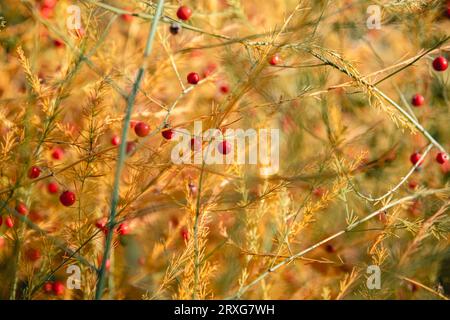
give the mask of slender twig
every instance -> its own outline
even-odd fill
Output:
[[[159,0],[154,19],[151,24],[144,53],[143,60],[137,74],[136,79],[131,92],[127,100],[127,106],[125,118],[123,124],[122,134],[116,170],[111,202],[111,210],[108,224],[110,228],[114,226],[117,206],[119,198],[119,189],[121,174],[126,156],[126,140],[130,121],[133,108],[137,93],[141,83],[146,68],[147,58],[151,55],[153,42],[156,34],[158,23],[163,10],[164,0]],[[105,243],[105,248],[99,273],[95,296],[95,299],[101,299],[103,291],[105,279],[106,263],[109,258],[111,248],[113,233],[111,230],[107,235]]]

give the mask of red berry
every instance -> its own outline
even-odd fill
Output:
[[[41,214],[38,211],[32,210],[29,213],[29,219],[33,221],[34,222],[38,222],[42,220],[43,218]]]
[[[64,42],[58,39],[55,39],[53,42],[54,46],[58,48],[60,48],[64,47]]]
[[[447,154],[443,152],[439,152],[436,157],[436,161],[440,164],[443,164],[447,162],[449,158]]]
[[[56,281],[52,284],[52,288],[53,292],[56,296],[60,296],[64,294],[65,289],[64,284],[60,281]]]
[[[138,122],[135,126],[134,128],[136,135],[140,137],[144,137],[147,136],[150,130],[149,126],[144,122]]]
[[[182,20],[189,20],[192,14],[192,10],[189,7],[185,6],[181,6],[177,11],[177,17]]]
[[[56,6],[57,2],[57,0],[43,0],[42,5],[43,7],[54,8]]]
[[[121,19],[125,21],[126,22],[131,22],[133,20],[133,16],[129,14],[122,14],[121,17]],[[130,11],[130,8],[125,8],[125,10]]]
[[[46,282],[43,287],[44,292],[49,293],[53,290],[52,289],[53,286],[51,282]]]
[[[442,56],[438,56],[440,57],[435,58],[433,62],[433,68],[437,71],[445,71],[448,67],[448,62],[446,58]]]
[[[75,193],[70,191],[65,191],[60,195],[60,199],[59,197],[61,204],[62,204],[67,207],[72,205],[75,203],[76,199]]]
[[[203,71],[203,77],[205,78],[209,76],[215,72],[217,68],[217,65],[214,63],[209,63],[205,69]]]
[[[218,150],[220,153],[225,155],[229,153],[232,149],[232,144],[226,140],[223,140],[218,146]]]
[[[419,94],[415,94],[412,98],[412,105],[418,107],[423,105],[425,100],[423,96]]]
[[[332,253],[336,252],[336,248],[332,245],[331,244],[327,244],[325,247],[325,249],[328,253]]]
[[[410,156],[410,160],[413,165],[416,165],[419,161],[422,155],[420,153],[416,152],[414,153]],[[423,159],[418,165],[420,166],[423,162]]]
[[[192,72],[187,75],[187,80],[189,84],[191,84],[196,85],[200,80],[200,78],[198,74],[194,72]]]
[[[28,209],[24,203],[20,202],[19,202],[16,207],[16,211],[20,214],[22,215],[26,215],[28,213]]]
[[[31,261],[36,261],[40,259],[41,255],[40,251],[37,249],[33,248],[29,248],[26,252],[26,258]]]
[[[196,138],[192,138],[190,142],[191,150],[196,151],[201,150],[202,146],[202,144],[200,140]]]
[[[408,185],[410,189],[416,189],[416,188],[418,185],[417,181],[413,180],[411,180]]]
[[[103,230],[105,229],[108,221],[109,220],[105,217],[99,219],[95,222],[95,226],[100,229]]]
[[[51,155],[53,159],[58,160],[62,159],[64,153],[63,149],[57,147],[56,149],[55,147]]]
[[[41,16],[45,19],[50,19],[53,15],[53,8],[49,8],[49,7],[44,6],[40,8],[40,12]]]
[[[129,14],[122,14],[121,16],[122,20],[124,20],[126,22],[131,22],[133,20],[133,16]]]
[[[173,137],[175,133],[172,129],[163,129],[163,131],[161,133],[163,137],[167,140],[171,140]],[[168,128],[168,126],[165,126],[165,128]]]
[[[114,135],[111,140],[111,144],[114,146],[118,146],[120,143],[120,137],[118,135]]]
[[[280,63],[281,61],[280,55],[276,54],[274,55],[269,59],[269,63],[274,66]]]
[[[41,172],[40,168],[36,166],[32,166],[29,170],[28,172],[28,176],[30,179],[34,179],[39,177]]]
[[[183,227],[180,231],[182,237],[184,241],[188,241],[189,239],[189,233],[186,227]]]
[[[111,140],[111,144],[114,146],[118,146],[120,143],[120,137],[116,135],[114,135]]]
[[[117,232],[121,235],[126,235],[130,233],[130,229],[128,224],[124,222],[125,223],[121,223],[117,229]]]
[[[126,147],[126,152],[128,155],[132,155],[135,151],[136,147],[136,143],[133,141],[128,141]]]
[[[221,84],[219,87],[220,92],[223,94],[228,94],[230,90],[230,88],[228,84]]]
[[[14,224],[14,220],[10,217],[8,217],[10,216],[6,217],[5,221],[5,225],[9,228],[13,228]]]
[[[51,182],[47,185],[47,189],[50,194],[54,194],[58,192],[59,188],[58,184],[55,182]]]
[[[325,189],[321,187],[318,187],[314,189],[312,193],[313,193],[313,195],[319,198],[320,198],[326,193]]]

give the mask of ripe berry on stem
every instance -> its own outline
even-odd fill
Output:
[[[95,222],[95,226],[100,229],[103,230],[105,229],[108,221],[106,217],[104,217],[99,219]]]
[[[148,125],[144,122],[138,122],[135,126],[134,130],[135,130],[136,135],[140,137],[144,137],[147,136],[150,131],[150,129]]]
[[[226,140],[221,141],[218,146],[218,150],[221,154],[225,155],[229,153],[232,149],[232,144]]]
[[[436,161],[440,164],[442,164],[446,163],[449,159],[448,155],[447,154],[443,152],[439,152],[436,157]]]
[[[121,236],[126,235],[130,233],[130,229],[128,224],[124,222],[122,223],[118,226],[117,231]]]
[[[418,165],[418,166],[422,165],[423,161],[423,160],[419,163],[417,162],[419,162],[420,159],[422,155],[420,153],[416,152],[414,153],[410,156],[410,160],[413,165],[416,165],[418,163]]]
[[[63,205],[68,207],[74,204],[76,200],[76,196],[74,192],[68,191],[64,191],[60,196],[60,201]]]
[[[62,40],[56,39],[53,42],[53,43],[56,48],[60,48],[64,47],[64,42]]]
[[[132,155],[135,151],[136,147],[136,143],[133,141],[128,141],[126,147],[126,151],[127,155]]]
[[[437,71],[445,71],[448,67],[448,60],[444,57],[442,56],[438,56],[440,57],[435,58],[432,65],[433,65],[433,68]]]
[[[269,60],[269,63],[274,66],[279,64],[281,61],[281,57],[277,54],[273,55]]]
[[[46,282],[43,287],[44,292],[48,294],[52,292],[52,283],[50,282]]]
[[[220,85],[219,88],[220,92],[223,94],[228,94],[230,90],[230,88],[228,84],[224,83]]]
[[[122,14],[121,17],[122,20],[129,23],[130,22],[133,20],[133,16],[129,14]],[[125,10],[130,11],[130,8],[125,8]]]
[[[163,137],[167,140],[171,140],[173,137],[175,133],[172,129],[168,129],[169,127],[167,124],[161,133]]]
[[[39,250],[35,248],[29,248],[26,252],[26,256],[28,260],[33,261],[33,262],[39,260],[41,256],[41,254]]]
[[[28,172],[28,176],[30,179],[34,179],[39,177],[41,172],[40,168],[36,166],[32,166],[29,170]]]
[[[16,207],[16,211],[20,214],[22,215],[26,215],[28,213],[28,209],[24,203],[23,202],[19,202]]]
[[[412,105],[416,107],[419,107],[423,105],[425,100],[425,99],[422,95],[418,94],[415,94],[412,98]]]
[[[58,192],[59,188],[58,184],[55,182],[51,182],[47,185],[47,189],[50,194],[54,194]]]
[[[192,15],[192,11],[189,7],[185,6],[182,6],[178,8],[177,13],[177,17],[180,19],[185,21],[189,20]]]
[[[56,296],[60,296],[64,294],[65,289],[64,284],[60,281],[56,281],[52,284],[52,288],[53,292]]]
[[[55,147],[51,155],[53,159],[58,160],[62,159],[64,153],[63,149],[62,149],[58,147],[56,149]]]
[[[40,13],[41,15],[44,19],[48,19],[52,18],[54,12],[53,8],[48,7],[44,6],[43,5],[40,9]]]
[[[114,135],[111,139],[111,144],[114,146],[118,146],[120,143],[120,137],[118,135]]]
[[[180,231],[182,237],[184,241],[188,241],[189,239],[189,233],[187,228],[185,227],[183,227]]]
[[[196,85],[200,80],[200,78],[198,74],[194,72],[192,72],[187,75],[187,80],[189,84]]]
[[[411,180],[408,185],[409,188],[412,189],[416,189],[417,185],[418,187],[418,182],[414,180]]]
[[[53,8],[56,6],[57,2],[57,0],[43,0],[42,2],[42,6],[46,7]]]
[[[14,220],[10,217],[8,217],[10,216],[6,217],[5,221],[5,225],[9,228],[13,228],[14,224]]]

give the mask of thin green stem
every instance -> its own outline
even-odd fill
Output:
[[[111,210],[108,225],[110,230],[107,234],[105,244],[105,248],[99,273],[95,296],[96,301],[97,300],[101,299],[105,283],[106,269],[106,263],[109,258],[113,236],[113,232],[111,228],[115,225],[115,219],[117,206],[119,199],[119,190],[121,173],[126,157],[126,142],[130,120],[137,93],[141,83],[146,67],[146,62],[152,50],[158,24],[163,10],[164,0],[159,0],[156,10],[155,18],[152,22],[146,44],[143,60],[140,67],[130,95],[127,100],[127,106],[125,118],[123,124],[121,141],[117,163],[113,188],[111,203]]]

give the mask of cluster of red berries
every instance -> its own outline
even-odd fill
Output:
[[[444,56],[439,56],[434,59],[432,65],[435,70],[440,72],[445,71],[448,67],[448,61]],[[411,102],[413,106],[418,107],[422,106],[425,102],[425,98],[421,94],[417,93],[412,98]],[[422,165],[423,161],[419,161],[422,156],[419,152],[415,152],[410,156],[410,160],[413,165],[418,165],[418,166]],[[445,164],[448,160],[448,155],[444,152],[439,152],[436,157],[436,161],[440,164]]]
[[[414,152],[410,157],[410,160],[413,165],[419,164],[417,165],[419,166],[423,164],[423,159],[421,162],[420,160],[422,156],[423,155],[418,152]],[[449,159],[448,155],[444,152],[439,152],[436,156],[436,160],[439,164],[443,164],[447,162]]]
[[[122,223],[120,223],[116,230],[118,234],[122,236],[127,235],[131,232],[131,230],[128,223],[124,222]],[[95,225],[96,227],[106,233],[108,232],[108,230],[107,226],[108,220],[106,217],[99,218],[101,219],[96,220]]]
[[[440,72],[445,71],[448,67],[448,61],[445,57],[441,56],[434,58],[432,65],[434,69],[435,70]],[[425,99],[422,94],[417,93],[412,97],[411,102],[414,107],[419,107],[423,105],[425,101]]]
[[[74,192],[66,190],[60,196],[60,202],[65,206],[70,206],[74,204],[76,200],[76,196]],[[31,179],[35,179],[39,177],[41,173],[41,169],[37,166],[33,166],[29,169],[28,173],[28,177]],[[57,193],[59,189],[58,184],[55,182],[50,182],[47,186],[47,190],[52,194]],[[62,152],[57,149],[52,154],[53,158],[58,159],[62,158]]]
[[[44,291],[48,294],[50,294],[52,293],[57,296],[61,296],[63,295],[65,291],[65,287],[62,281],[56,280],[58,281],[50,282],[46,282],[43,287]]]

